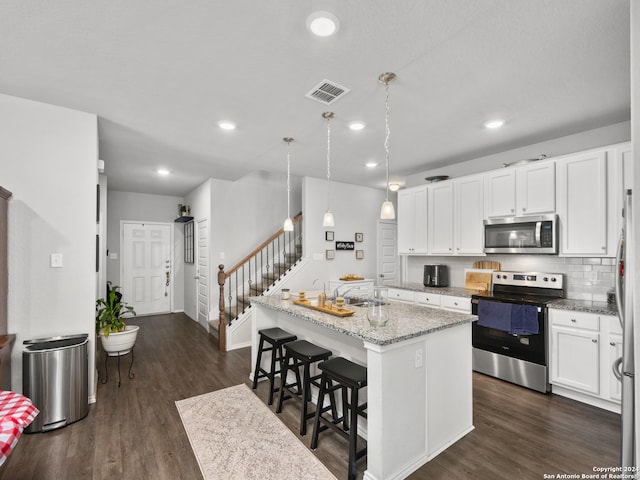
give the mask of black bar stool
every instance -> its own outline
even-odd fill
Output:
[[[273,328],[263,329],[258,332],[260,338],[256,363],[254,371],[253,382],[253,389],[257,389],[258,380],[265,377],[269,379],[270,388],[268,405],[272,405],[273,401],[273,394],[280,389],[274,387],[275,375],[281,373],[282,367],[282,362],[284,358],[282,348],[285,343],[297,340],[297,336],[290,333],[280,328],[277,327]],[[261,367],[262,354],[267,351],[272,351],[271,355],[270,370],[268,371]],[[264,348],[265,341],[272,346]],[[276,362],[278,362],[278,366],[276,370]]]
[[[305,340],[297,340],[284,344],[285,356],[282,368],[280,394],[276,413],[281,413],[282,409],[283,401],[290,398],[294,398],[300,400],[302,404],[300,424],[300,435],[305,435],[307,428],[307,420],[313,418],[316,413],[308,413],[308,405],[311,400],[311,385],[321,386],[318,382],[321,376],[320,374],[311,377],[310,370],[311,364],[326,360],[332,355],[331,351],[318,346]],[[299,367],[303,367],[302,390],[298,381],[296,393],[292,389],[294,383],[286,383],[288,370],[294,370],[298,379]],[[335,403],[332,396],[331,404],[335,411]],[[285,396],[285,391],[291,395]],[[289,362],[293,359],[293,363]]]
[[[356,461],[367,453],[367,447],[357,451],[358,425],[358,415],[367,418],[366,410],[367,404],[358,405],[358,391],[367,386],[367,368],[341,357],[336,357],[319,364],[319,368],[322,372],[320,383],[320,388],[310,449],[317,449],[319,432],[331,427],[349,440],[349,469],[348,480],[356,479],[357,471]],[[333,407],[323,407],[324,394],[332,394],[338,389],[342,389],[342,416],[338,418]],[[326,418],[323,414],[331,408],[333,419]],[[350,390],[350,402],[347,394]]]

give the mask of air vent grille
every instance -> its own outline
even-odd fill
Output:
[[[348,88],[330,80],[324,79],[304,96],[327,105],[331,104],[346,94],[351,90]]]

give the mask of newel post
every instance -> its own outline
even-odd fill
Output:
[[[218,274],[219,296],[219,326],[218,330],[219,340],[219,351],[226,351],[226,322],[225,313],[224,286],[226,278],[226,275],[224,271],[224,266],[225,265],[221,264],[218,266],[219,270]]]

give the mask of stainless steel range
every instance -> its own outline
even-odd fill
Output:
[[[492,274],[492,293],[472,295],[472,313],[478,316],[478,321],[474,322],[472,328],[473,350],[473,370],[545,393],[550,391],[548,364],[549,355],[548,336],[548,319],[547,306],[551,301],[565,297],[564,274],[532,272],[509,272],[497,271]]]

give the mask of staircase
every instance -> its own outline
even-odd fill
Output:
[[[217,335],[220,351],[226,351],[226,328],[232,324],[236,319],[250,308],[250,297],[262,295],[269,291],[302,257],[302,212],[293,219],[294,228],[293,232],[286,232],[282,229],[275,233],[232,268],[225,272],[224,265],[219,265],[218,282],[220,291],[219,304],[219,318],[209,322],[214,334]]]

